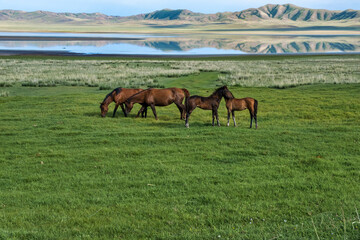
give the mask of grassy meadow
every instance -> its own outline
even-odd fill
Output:
[[[27,59],[23,57],[0,57],[0,87],[21,85],[30,87],[43,86],[85,86],[100,87],[100,89],[112,89],[119,86],[126,87],[150,87],[181,86],[186,87],[196,81],[188,81],[180,83],[184,80],[175,78],[191,76],[195,78],[205,72],[212,73],[213,77],[209,82],[212,88],[216,84],[221,85],[251,87],[267,87],[284,88],[302,85],[326,83],[360,83],[360,72],[359,67],[360,55],[346,55],[340,57],[332,56],[290,57],[279,56],[227,57],[219,58],[183,60],[142,59],[92,58],[44,58],[40,57]],[[198,88],[207,88],[207,83],[199,84]]]
[[[360,150],[360,57],[356,55],[340,56],[310,56],[247,57],[196,59],[158,59],[80,58],[58,57],[0,57],[0,95],[0,239],[360,239],[360,166],[359,162]],[[210,95],[215,88],[226,84],[237,98],[251,96],[259,101],[258,129],[249,129],[249,113],[244,111],[235,113],[238,127],[226,127],[226,108],[223,100],[219,109],[221,127],[211,127],[211,111],[196,109],[190,117],[190,128],[186,129],[176,106],[157,107],[159,121],[155,120],[150,110],[147,119],[134,118],[139,106],[125,119],[120,109],[115,118],[111,118],[113,103],[106,118],[101,118],[99,104],[113,87],[187,87],[191,94]]]

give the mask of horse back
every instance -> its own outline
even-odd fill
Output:
[[[232,99],[231,103],[233,110],[239,110],[239,111],[247,109],[253,109],[256,101],[255,99],[250,97],[245,97],[247,98],[235,99],[237,98]]]
[[[120,92],[115,96],[115,101],[119,104],[124,103],[127,99],[136,94],[142,91],[143,91],[143,89],[137,88],[138,89],[126,88],[122,88]]]
[[[208,97],[199,96],[197,95],[192,95],[194,96],[190,96],[187,101],[187,107],[188,105],[189,109],[191,108],[198,107],[202,109],[209,110],[213,109],[214,103],[216,106],[217,102],[215,100]]]
[[[147,95],[146,100],[146,101],[148,105],[153,104],[159,106],[166,106],[174,102],[176,97],[176,92],[174,88],[167,88],[165,89],[150,89]]]

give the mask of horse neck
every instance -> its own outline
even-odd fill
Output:
[[[222,97],[222,96],[219,92],[215,92],[211,95],[209,96],[212,98],[213,98],[218,102],[220,102]]]
[[[107,106],[108,105],[112,102],[115,101],[114,92],[114,91],[106,97],[105,98],[102,103],[102,104]]]
[[[224,97],[226,103],[227,103],[233,98],[226,98]]]

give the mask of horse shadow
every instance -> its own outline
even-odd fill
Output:
[[[100,113],[98,112],[87,112],[83,114],[83,116],[90,117],[101,117]]]

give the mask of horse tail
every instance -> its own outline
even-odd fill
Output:
[[[182,88],[182,89],[184,93],[186,98],[188,98],[190,95],[189,91],[185,88]]]
[[[183,91],[185,95],[185,103],[184,101],[185,108],[185,112],[187,112],[188,98],[190,97],[190,93],[189,92],[186,88],[182,88]]]
[[[185,106],[187,101],[187,100],[190,95],[189,91],[185,88],[182,88],[183,91],[185,95]]]
[[[255,98],[254,100],[254,116],[257,116],[258,104],[258,102]]]

